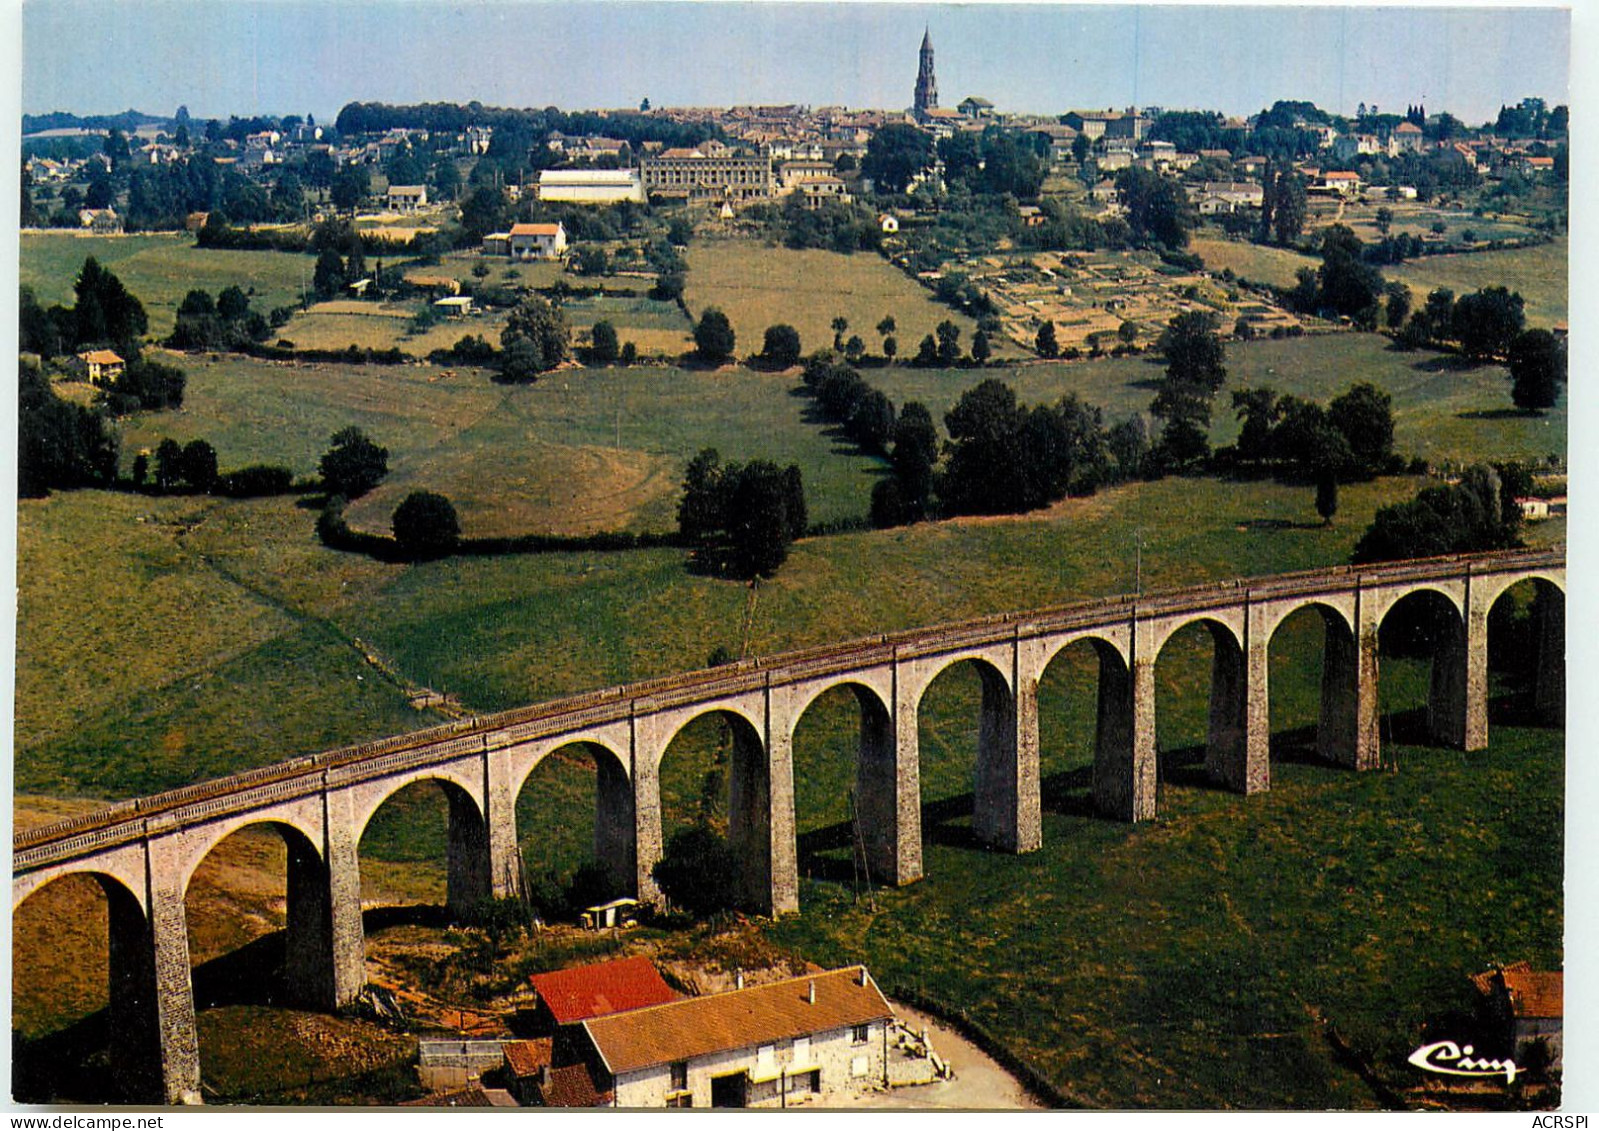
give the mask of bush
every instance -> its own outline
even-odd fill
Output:
[[[217,494],[237,498],[269,496],[290,493],[293,487],[293,474],[287,467],[264,465],[251,465],[220,476],[214,489]]]
[[[413,491],[394,510],[392,525],[395,539],[403,551],[415,558],[422,559],[446,556],[455,548],[460,536],[460,526],[454,507],[446,497],[429,491]]]
[[[764,364],[775,369],[785,369],[797,364],[801,356],[801,341],[798,331],[792,326],[785,324],[778,324],[766,328],[761,359]]]
[[[358,428],[351,426],[336,432],[331,440],[332,447],[322,457],[319,466],[320,473],[329,493],[351,499],[361,496],[377,485],[387,474],[387,449],[376,445]]]
[[[703,313],[694,330],[694,339],[700,357],[709,364],[718,365],[725,363],[733,354],[736,344],[735,333],[727,316],[719,308],[709,307]]]
[[[664,854],[652,870],[652,875],[662,892],[672,904],[695,918],[705,918],[717,912],[735,908],[739,903],[739,862],[724,838],[703,824],[677,832],[668,842]]]

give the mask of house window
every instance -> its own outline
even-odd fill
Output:
[[[680,1091],[688,1089],[688,1065],[686,1061],[671,1063],[670,1070],[670,1088],[675,1091]]]
[[[860,1024],[852,1026],[851,1033],[851,1044],[859,1045],[867,1043],[870,1037],[870,1024]]]

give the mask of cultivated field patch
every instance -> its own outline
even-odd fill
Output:
[[[947,318],[961,328],[962,347],[969,347],[976,322],[933,301],[931,293],[871,252],[847,255],[821,250],[795,250],[768,246],[754,240],[700,240],[690,246],[686,304],[696,319],[707,306],[723,309],[734,326],[739,356],[759,353],[766,327],[783,322],[798,329],[805,353],[833,343],[832,319],[843,314],[850,324],[844,338],[858,334],[873,354],[881,350],[881,339],[874,328],[886,316],[894,316],[900,355],[913,355],[920,340]]]

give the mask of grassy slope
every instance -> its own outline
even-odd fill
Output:
[[[1264,283],[1279,287],[1294,287],[1298,269],[1309,267],[1313,270],[1319,266],[1319,259],[1285,249],[1263,246],[1239,240],[1227,239],[1218,234],[1194,236],[1188,250],[1201,256],[1207,269],[1216,274],[1231,267],[1235,274],[1252,282]]]
[[[1520,293],[1526,301],[1527,325],[1545,328],[1568,319],[1568,241],[1563,238],[1532,248],[1430,257],[1383,270],[1387,277],[1410,286],[1418,306],[1430,290],[1446,286],[1459,295],[1500,284]]]
[[[33,286],[42,304],[73,304],[72,286],[85,258],[91,255],[114,272],[132,294],[139,298],[149,316],[151,336],[164,337],[173,328],[177,306],[190,289],[201,288],[215,295],[231,284],[254,292],[251,305],[264,314],[275,307],[297,302],[313,265],[309,257],[278,252],[205,250],[195,247],[193,237],[186,234],[87,237],[55,232],[26,232],[21,235],[20,283]]]
[[[798,330],[806,352],[832,344],[831,320],[842,313],[851,323],[845,337],[858,333],[874,353],[882,346],[875,327],[886,314],[895,316],[900,355],[914,355],[918,342],[946,318],[961,327],[963,347],[969,344],[976,325],[971,319],[932,301],[931,293],[873,253],[846,255],[820,250],[793,251],[747,240],[697,241],[690,249],[686,304],[696,318],[708,305],[722,308],[733,324],[740,356],[759,353],[767,326],[787,322]]]

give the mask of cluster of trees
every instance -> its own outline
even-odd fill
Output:
[[[58,305],[42,308],[30,286],[20,288],[20,349],[47,358],[96,347],[111,347],[127,360],[138,353],[137,342],[148,331],[148,318],[141,302],[125,288],[119,279],[91,256],[86,259],[74,285],[75,305],[71,308]]]
[[[153,470],[153,487],[161,493],[184,491],[203,494],[212,492],[219,479],[218,458],[215,449],[208,441],[196,438],[183,446],[171,438],[162,438],[156,449],[153,469],[143,452],[136,457],[132,469],[134,486],[143,488],[150,479]]]
[[[555,132],[576,136],[601,135],[626,141],[636,151],[647,141],[659,142],[666,147],[693,147],[713,136],[723,136],[718,127],[698,122],[681,122],[632,111],[563,111],[555,107],[528,109],[489,107],[475,101],[465,104],[439,102],[414,105],[351,102],[341,109],[334,124],[340,134],[379,133],[398,128],[421,129],[431,133],[458,134],[475,125],[493,127],[496,143],[504,135],[510,140],[500,147],[506,154],[525,149]]]
[[[792,193],[785,199],[781,212],[784,245],[792,249],[820,248],[847,254],[860,250],[876,250],[881,244],[882,234],[873,211],[857,203],[847,203],[834,199],[824,199],[819,206],[812,208],[803,193]]]
[[[188,292],[178,309],[174,331],[167,340],[167,345],[176,349],[224,350],[239,348],[265,341],[272,329],[268,319],[252,309],[249,296],[237,285],[226,287],[214,298],[206,290],[196,288]],[[273,312],[279,326],[287,321],[288,311],[280,309]]]
[[[935,154],[933,138],[926,132],[909,124],[891,123],[876,131],[868,143],[867,152],[861,162],[861,174],[872,181],[876,192],[883,194],[903,194],[912,181],[932,167]]]
[[[1380,269],[1366,258],[1364,243],[1346,226],[1337,223],[1324,231],[1321,242],[1322,265],[1318,269],[1300,268],[1296,286],[1284,295],[1285,304],[1297,311],[1329,318],[1348,317],[1360,329],[1374,330],[1380,321],[1382,301],[1388,292]]]
[[[805,533],[808,519],[801,472],[797,464],[784,468],[765,460],[723,463],[716,449],[703,449],[688,465],[677,520],[682,537],[695,548],[696,563],[708,572],[750,579],[773,574],[786,559],[789,545]]]
[[[1187,245],[1195,219],[1186,191],[1179,182],[1148,169],[1131,166],[1118,173],[1115,183],[1118,199],[1126,211],[1126,218],[1135,238],[1153,240],[1170,248],[1181,248]]]
[[[1379,509],[1373,522],[1354,547],[1353,561],[1358,564],[1451,554],[1514,548],[1520,545],[1521,511],[1515,497],[1531,488],[1531,478],[1524,468],[1516,464],[1478,465],[1469,468],[1458,483],[1426,487],[1412,500]]]
[[[1397,336],[1401,345],[1409,347],[1455,343],[1463,355],[1475,362],[1506,358],[1525,325],[1525,304],[1520,294],[1498,285],[1457,297],[1449,288],[1439,288],[1429,293],[1423,307],[1410,313]]]
[[[1007,195],[1021,199],[1037,198],[1048,168],[1035,152],[1018,141],[1015,135],[996,126],[990,126],[979,135],[961,130],[937,142],[936,151],[943,164],[946,183],[961,185],[974,194]]]
[[[1288,245],[1296,241],[1302,233],[1308,213],[1308,196],[1304,178],[1287,166],[1268,167],[1263,177],[1262,209],[1256,237],[1258,242]]]
[[[102,411],[60,399],[52,389],[49,377],[37,363],[25,359],[19,365],[18,472],[18,496],[34,498],[47,496],[52,489],[68,489],[112,483],[116,478],[119,450],[117,435]]]
[[[1287,473],[1291,477],[1317,484],[1317,509],[1329,523],[1337,509],[1338,483],[1398,471],[1403,462],[1393,451],[1393,421],[1391,396],[1367,382],[1358,382],[1326,406],[1292,395],[1279,395],[1269,387],[1235,390],[1231,401],[1241,424],[1239,439],[1233,449],[1217,451],[1218,462]]]
[[[531,293],[524,296],[512,312],[501,334],[500,374],[503,380],[515,383],[527,383],[537,380],[540,375],[567,360],[570,352],[570,328],[561,309],[537,294]]]

